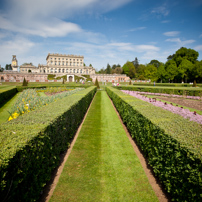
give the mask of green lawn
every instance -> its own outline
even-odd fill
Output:
[[[7,121],[10,115],[8,112],[8,111],[15,103],[18,97],[21,93],[20,92],[18,93],[6,103],[0,108],[0,124]]]
[[[128,201],[147,202],[158,201],[158,200],[148,180],[128,138],[112,105],[105,91],[98,91],[95,97],[91,107],[71,153],[65,165],[56,188],[50,200],[51,202],[82,201],[101,201],[105,202],[110,201]]]

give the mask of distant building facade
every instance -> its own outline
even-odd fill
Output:
[[[54,53],[49,53],[46,58],[46,65],[39,64],[38,67],[35,66],[31,63],[25,63],[20,66],[20,70],[18,73],[18,62],[15,55],[13,55],[11,67],[12,67],[12,71],[2,72],[4,73],[0,74],[1,78],[0,77],[1,82],[22,82],[24,78],[30,82],[52,82],[57,80],[48,80],[48,74],[54,74],[55,78],[65,75],[67,76],[67,82],[74,82],[76,75],[84,79],[85,81],[86,77],[81,76],[84,75],[89,75],[94,83],[97,77],[99,82],[127,82],[131,79],[124,74],[96,74],[94,67],[88,67],[84,65],[84,57],[79,55],[70,55]]]
[[[12,59],[11,66],[13,71],[18,71],[18,62],[15,54],[14,56],[13,54]]]

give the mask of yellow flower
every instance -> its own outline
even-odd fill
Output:
[[[8,120],[9,121],[11,121],[13,119],[11,115]]]

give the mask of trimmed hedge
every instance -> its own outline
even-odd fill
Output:
[[[107,87],[106,90],[120,114],[131,135],[135,140],[142,150],[145,156],[148,160],[149,165],[152,167],[155,174],[160,180],[167,191],[171,196],[173,201],[190,201],[188,202],[202,201],[202,125],[190,121],[178,115],[157,107],[151,104],[133,97],[111,87]]]
[[[116,86],[118,87],[113,87],[121,90],[125,90],[138,91],[143,92],[160,93],[170,94],[181,95],[198,96],[202,96],[202,89],[192,88],[193,89],[187,88],[182,88],[178,87],[173,88],[165,87],[158,87],[150,86],[152,87],[146,86]]]
[[[64,98],[48,105],[37,109],[18,118],[9,122],[0,125],[0,197],[2,201],[36,201],[39,197],[42,190],[48,180],[50,179],[53,169],[58,166],[60,159],[60,154],[66,150],[76,132],[78,127],[82,120],[96,91],[96,87],[89,87],[70,96]]]
[[[164,86],[167,87],[193,87],[193,84],[185,83],[181,84],[183,83],[155,83],[155,86],[157,86],[161,87],[159,86],[164,87]],[[133,85],[137,85],[141,86],[139,85],[146,86],[154,86],[154,82],[148,83],[138,82],[134,82]],[[201,86],[201,84],[196,84],[199,86]]]
[[[6,90],[2,92],[0,92],[0,107],[2,105],[15,95],[17,93],[17,89],[15,86],[14,88],[7,90]]]

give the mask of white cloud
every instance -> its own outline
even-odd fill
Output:
[[[132,32],[142,30],[147,28],[145,27],[138,27],[136,28],[130,29],[129,32]]]
[[[22,55],[26,55],[26,53],[27,53],[35,47],[35,43],[32,42],[24,38],[20,37],[19,37],[14,38],[14,39],[2,42],[0,40],[0,44],[1,48],[0,49],[1,63],[4,67],[5,64],[11,63],[12,55],[18,55],[18,56]]]
[[[199,45],[193,48],[197,51],[202,51],[202,45]]]
[[[170,20],[163,20],[165,21],[161,21],[161,23],[165,24],[166,23],[170,23]]]
[[[163,5],[152,9],[151,12],[153,14],[165,16],[168,16],[169,12],[170,13],[169,9],[168,9],[166,4]]]
[[[135,45],[135,48],[137,52],[145,52],[154,51],[158,51],[161,49],[159,47],[152,45]]]
[[[171,31],[169,32],[162,33],[166,36],[173,37],[174,37],[178,35],[179,35],[180,32],[178,31]]]
[[[173,42],[177,43],[181,46],[182,46],[193,43],[196,41],[191,39],[192,40],[185,40],[183,41],[179,38],[170,38],[165,40],[167,42]]]
[[[1,11],[0,18],[0,28],[6,30],[19,33],[30,35],[34,35],[44,37],[58,37],[65,36],[71,33],[82,32],[84,31],[78,25],[74,23],[68,22],[68,18],[77,14],[84,13],[82,14],[91,13],[97,14],[98,13],[103,13],[117,8],[131,1],[132,0],[102,0],[104,1],[96,0],[56,0],[18,0],[8,0],[5,2],[7,5],[4,10]]]

